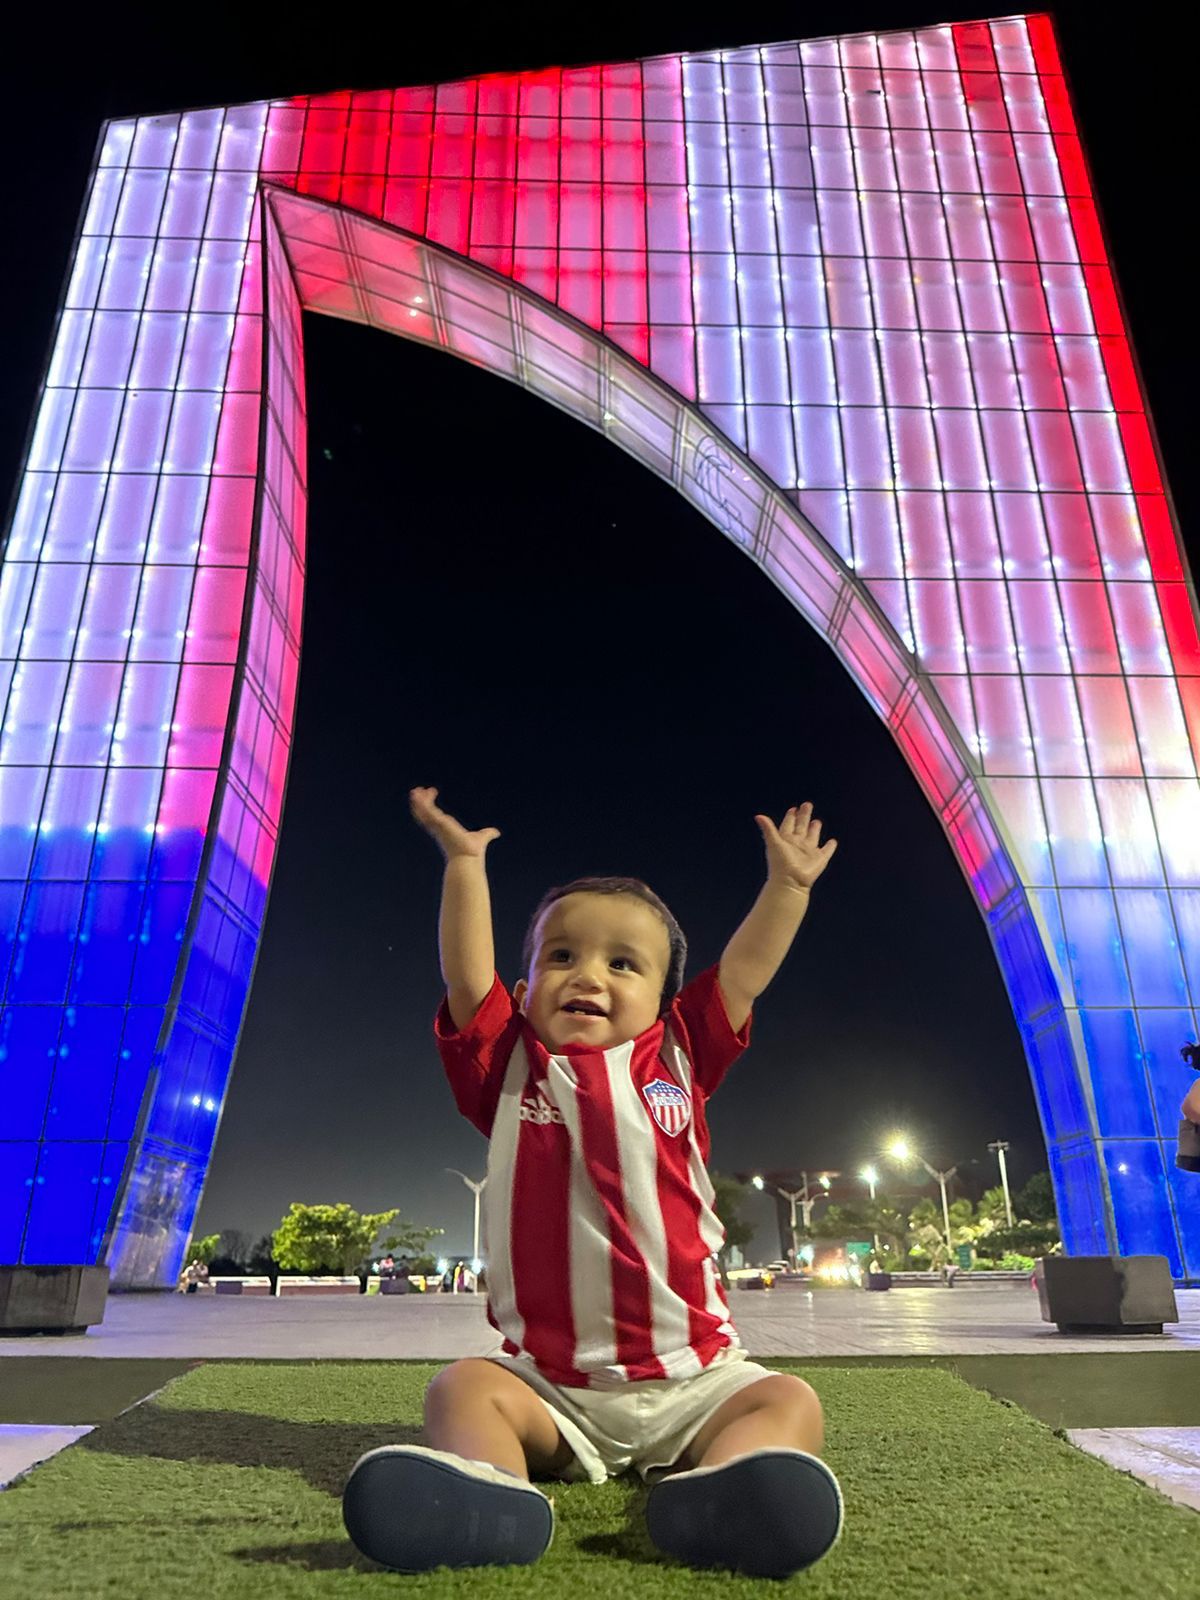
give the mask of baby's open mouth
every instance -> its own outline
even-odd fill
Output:
[[[600,1017],[604,1017],[605,1013],[597,1006],[588,1002],[581,1001],[569,1003],[562,1008],[565,1012],[575,1015],[580,1015]]]

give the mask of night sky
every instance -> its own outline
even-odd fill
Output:
[[[503,830],[489,852],[499,973],[512,986],[528,915],[546,887],[588,873],[642,876],[673,909],[689,938],[689,976],[715,961],[762,884],[764,851],[753,817],[809,798],[841,845],[790,956],[757,1008],[753,1043],[711,1106],[714,1169],[856,1168],[902,1127],[930,1160],[995,1181],[988,1140],[1008,1138],[1014,1182],[1046,1164],[1027,1066],[984,927],[941,830],[896,748],[840,663],[754,565],[670,488],[582,425],[498,378],[366,328],[306,317],[310,466],[309,568],[298,715],[285,818],[263,947],[197,1229],[270,1230],[293,1200],[342,1201],[447,1228],[446,1247],[468,1248],[472,1198],[446,1167],[482,1174],[485,1143],[455,1112],[431,1039],[440,992],[435,933],[442,858],[408,817],[407,790],[430,783],[465,825]],[[739,7],[725,28],[664,7],[642,24],[597,7],[594,22],[523,28],[513,10],[396,12],[373,38],[356,12],[350,38],[335,35],[329,13],[290,9],[285,27],[245,38],[244,8],[206,7],[213,33],[182,46],[162,33],[164,7],[122,9],[130,46],[75,20],[65,60],[57,21],[7,64],[2,96],[9,124],[0,407],[0,479],[7,493],[18,469],[99,124],[105,118],[304,92],[417,84],[463,76],[983,17],[1003,9],[850,4]],[[1180,520],[1193,527],[1184,395],[1188,324],[1178,206],[1192,188],[1182,110],[1194,96],[1190,59],[1151,38],[1138,12],[1116,33],[1085,3],[1057,8],[1064,54]]]

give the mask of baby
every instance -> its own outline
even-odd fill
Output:
[[[649,1484],[647,1531],[659,1551],[690,1564],[782,1578],[815,1562],[842,1530],[842,1502],[837,1480],[821,1458],[822,1408],[809,1384],[746,1359],[714,1265],[723,1236],[708,1175],[706,1101],[749,1041],[752,1004],[776,973],[808,909],[810,892],[834,853],[808,803],[789,810],[780,825],[757,816],[767,854],[767,882],[716,966],[683,985],[686,941],[671,912],[643,882],[628,878],[581,878],[543,896],[525,940],[523,976],[509,993],[496,975],[485,854],[498,829],[470,831],[437,805],[433,787],[410,792],[412,814],[445,855],[439,952],[446,991],[434,1031],[457,1106],[490,1141],[484,1211],[489,1319],[502,1338],[501,1354],[453,1362],[430,1383],[425,1402],[426,1446],[386,1446],[360,1458],[344,1489],[344,1521],[356,1546],[383,1565],[402,1571],[535,1561],[553,1537],[553,1504],[531,1477],[602,1481],[634,1466]]]

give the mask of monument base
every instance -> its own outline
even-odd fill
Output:
[[[109,1267],[96,1265],[0,1265],[0,1336],[28,1334],[84,1334],[89,1326],[103,1321],[109,1279]]]
[[[1043,1321],[1055,1323],[1061,1333],[1162,1333],[1164,1322],[1178,1322],[1178,1312],[1167,1258],[1159,1255],[1111,1256],[1047,1256],[1038,1260],[1034,1273]]]

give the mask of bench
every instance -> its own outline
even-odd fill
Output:
[[[953,1287],[993,1283],[1029,1283],[1032,1276],[1031,1271],[1021,1270],[974,1271],[966,1269],[955,1269],[952,1278]],[[895,1271],[890,1274],[893,1287],[941,1287],[947,1285],[946,1275],[940,1270]]]
[[[980,1271],[970,1270],[958,1273],[955,1278],[955,1287],[971,1284],[1012,1283],[1030,1284],[1033,1276],[1032,1269],[1001,1269],[993,1271]]]
[[[288,1276],[280,1275],[277,1281],[276,1295],[280,1297],[297,1295],[361,1294],[361,1280],[356,1276]]]
[[[199,1292],[210,1292],[219,1295],[247,1295],[270,1296],[272,1291],[270,1278],[265,1276],[217,1276],[200,1285]]]

